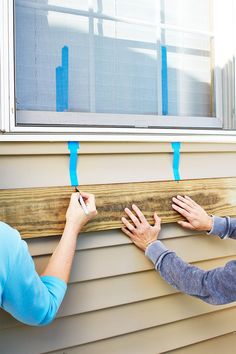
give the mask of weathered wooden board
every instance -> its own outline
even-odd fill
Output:
[[[84,232],[114,229],[121,227],[121,218],[124,214],[124,207],[131,207],[133,202],[140,207],[149,221],[153,221],[153,212],[156,211],[161,218],[163,223],[167,223],[174,222],[181,219],[179,215],[171,208],[171,198],[178,194],[191,196],[194,200],[200,204],[210,213],[218,215],[223,215],[236,216],[236,177],[230,178],[204,179],[197,180],[167,181],[135,183],[100,185],[85,185],[80,187],[80,189],[95,194],[98,213],[97,217],[84,227]],[[5,222],[18,229],[23,238],[59,235],[62,233],[65,221],[65,214],[69,202],[70,194],[75,190],[71,187],[50,187],[46,188],[37,188],[4,190],[0,190],[0,220]]]

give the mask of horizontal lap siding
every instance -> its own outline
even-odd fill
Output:
[[[50,354],[102,354],[106,353],[119,354],[150,354],[165,353],[177,347],[183,349],[180,347],[191,345],[184,353],[191,354],[197,354],[204,353],[211,354],[216,352],[211,351],[198,350],[198,342],[204,341],[217,336],[223,336],[219,338],[222,340],[226,337],[221,335],[234,331],[235,325],[236,309],[232,308],[223,311],[219,311],[175,322],[169,324],[140,331],[100,341],[71,348],[67,348],[66,351],[62,350],[50,352]],[[215,353],[223,354],[222,353],[235,354],[235,347],[226,341],[222,341],[225,346],[223,350]],[[197,351],[194,350],[196,344]]]
[[[143,149],[139,148],[135,154],[127,143],[127,153],[119,153],[121,147],[113,148],[113,153],[109,153],[109,144],[107,144],[107,150],[103,149],[103,153],[99,154],[91,152],[91,147],[83,153],[82,142],[78,167],[80,184],[95,184],[165,180],[173,180],[172,167],[172,154],[169,143],[164,150],[158,143],[153,152],[149,149]],[[3,155],[0,154],[0,162],[1,188],[8,188],[46,186],[63,186],[69,184],[68,161],[68,151],[65,142],[64,147],[58,154],[55,154],[55,147],[51,152],[49,143],[47,153],[35,154],[34,149],[28,148],[24,155],[20,155],[16,152]],[[206,178],[217,177],[227,177],[236,175],[235,159],[236,151],[232,151],[232,147],[227,151],[218,152],[220,144],[217,147],[216,152],[212,147],[209,151],[204,152],[204,144],[200,144],[199,153],[195,144],[195,149],[191,149],[191,145],[186,147],[183,143],[182,149],[186,151],[181,154],[181,161],[180,170],[182,179]],[[15,171],[17,171],[17,180],[15,177]],[[124,149],[124,143],[121,148]]]
[[[162,327],[168,324],[208,313],[221,311],[222,307],[215,308],[197,300],[181,294],[169,296],[159,299],[150,300],[146,301],[89,313],[78,315],[69,316],[55,320],[49,327],[35,328],[18,327],[7,329],[1,331],[1,348],[7,348],[6,353],[29,354],[42,353],[71,346],[79,345],[95,341],[126,334],[158,326]],[[172,348],[175,348],[176,333],[171,336]],[[158,344],[156,342],[156,349],[159,350]]]
[[[197,344],[178,349],[177,350],[169,351],[168,354],[189,354],[187,353],[195,354],[204,353],[213,354],[220,354],[224,353],[231,354],[235,354],[236,340],[236,333],[234,332],[224,336],[220,336],[212,339],[201,342]],[[70,354],[69,350],[67,354]],[[84,354],[86,353],[85,351]]]
[[[210,306],[194,298],[181,294],[164,282],[144,255],[118,230],[103,232],[96,232],[80,235],[67,294],[56,319],[50,326],[43,328],[32,328],[20,324],[2,311],[0,315],[0,331],[1,353],[36,354],[49,352],[73,354],[77,353],[88,354],[97,353],[132,354],[155,353],[182,349],[191,354],[197,352],[194,345],[199,346],[202,342],[218,336],[224,341],[224,335],[236,330],[234,304],[221,307]],[[110,144],[87,144],[84,148],[82,142],[79,164],[80,184],[107,183],[172,179],[172,156],[169,144]],[[69,185],[67,147],[63,144],[23,144],[14,149],[14,145],[0,144],[0,170],[1,175],[0,188],[63,185]],[[163,225],[160,237],[166,245],[186,260],[204,269],[210,269],[222,265],[236,257],[236,242],[231,240],[222,241],[217,238],[195,233],[191,234],[174,224]],[[181,156],[181,178],[227,177],[236,175],[236,145],[230,145],[228,151],[225,145],[210,145],[184,144]],[[28,240],[29,249],[34,258],[37,270],[41,272],[58,242],[58,237]],[[47,153],[52,146],[52,154]],[[19,174],[16,180],[15,171]],[[184,350],[187,345],[190,351]]]
[[[80,184],[96,184],[117,183],[121,182],[125,183],[132,182],[163,180],[173,180],[172,165],[172,153],[154,154],[146,153],[148,154],[103,155],[81,155],[79,163],[79,172]],[[22,187],[69,185],[68,164],[68,155],[60,156],[39,156],[36,158],[33,156],[26,156],[23,161],[17,157],[12,157],[2,158],[0,169],[1,176],[5,176],[6,169],[10,170],[9,177],[1,179],[2,188],[17,188],[20,179]],[[181,155],[181,179],[187,179],[235,176],[235,165],[231,162],[235,160],[236,153],[228,152],[230,153],[211,153],[207,154],[201,153],[198,154],[188,153]],[[18,174],[18,182],[15,178],[15,170],[19,171]],[[49,175],[45,174],[45,170],[49,170]],[[223,165],[224,168],[218,167]]]

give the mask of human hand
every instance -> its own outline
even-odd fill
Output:
[[[78,193],[72,193],[70,200],[70,201],[66,214],[66,223],[73,227],[76,231],[77,232],[79,232],[84,225],[91,219],[97,215],[97,213],[94,195],[85,192],[82,192]],[[88,211],[88,215],[86,215],[81,206],[79,202],[79,195],[81,195],[82,196]]]
[[[202,207],[189,197],[187,196],[181,197],[183,196],[177,195],[177,197],[173,197],[172,200],[175,204],[172,204],[172,208],[183,216],[186,220],[187,221],[178,221],[178,224],[185,228],[193,230],[206,231],[210,231],[212,227],[212,217],[206,213],[206,212]]]
[[[148,245],[154,241],[156,241],[158,236],[161,229],[161,219],[154,212],[154,219],[155,223],[153,227],[150,225],[141,211],[134,203],[132,206],[134,213],[129,209],[125,207],[125,212],[130,219],[134,223],[132,224],[124,217],[121,219],[125,227],[122,227],[122,231],[134,242],[134,244],[142,250],[145,251]]]

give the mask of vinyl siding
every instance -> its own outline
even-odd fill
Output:
[[[2,311],[0,313],[0,331],[1,353],[6,354],[74,353],[89,354],[96,353],[111,354],[151,354],[172,351],[188,353],[206,352],[207,348],[214,344],[217,336],[218,344],[225,343],[227,353],[231,353],[232,346],[228,346],[225,338],[236,329],[236,311],[235,304],[214,307],[197,299],[181,294],[164,282],[154,269],[152,264],[119,230],[81,234],[78,242],[67,294],[56,319],[51,325],[41,328],[28,327],[21,324]],[[172,154],[170,144],[118,143],[81,143],[78,168],[80,184],[110,183],[172,179]],[[65,143],[0,143],[0,188],[13,188],[39,186],[69,185],[68,162],[68,151]],[[167,246],[175,251],[187,261],[205,269],[221,266],[236,257],[236,242],[232,240],[224,240],[184,230],[175,224],[163,225],[160,237]],[[202,178],[227,177],[236,175],[236,144],[182,144],[180,172],[183,179]],[[57,237],[27,240],[31,254],[33,255],[37,270],[42,271],[58,241]],[[233,342],[233,337],[229,337],[229,343]]]
[[[203,353],[216,354],[221,354],[227,350],[227,353],[232,354],[235,352],[236,338],[236,333],[234,332],[233,332],[222,337],[222,336],[201,342],[196,345],[192,346],[187,346],[187,347],[168,352],[170,354],[184,354],[188,353],[195,354]]]

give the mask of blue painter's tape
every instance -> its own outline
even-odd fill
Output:
[[[69,77],[68,73],[69,61],[69,50],[67,46],[64,46],[62,49],[62,63],[63,77],[62,81],[63,93],[63,105],[64,111],[68,111],[68,91]]]
[[[60,112],[63,111],[63,87],[62,89],[63,72],[62,67],[57,67],[56,70],[56,111]]]
[[[162,114],[164,115],[168,115],[168,76],[167,57],[167,50],[165,46],[161,46],[162,65]]]
[[[70,152],[70,162],[69,166],[70,176],[71,186],[78,186],[79,184],[79,183],[77,175],[77,160],[78,156],[77,153],[80,147],[80,146],[79,142],[68,142],[68,148]]]
[[[62,49],[62,67],[64,68],[68,68],[68,60],[69,50],[67,46],[64,46]]]
[[[173,156],[173,169],[174,179],[177,181],[181,180],[180,179],[179,169],[180,157],[180,153],[181,143],[179,142],[172,142],[172,148],[174,153]]]
[[[167,55],[167,50],[165,46],[161,46],[162,64],[162,114],[164,115],[168,115],[168,76]],[[181,180],[180,179],[179,169],[180,155],[180,149],[181,145],[180,142],[174,142],[172,143],[173,155],[173,160],[172,164],[173,170],[174,179],[177,181]]]
[[[62,47],[62,66],[60,66],[56,67],[56,111],[60,112],[67,111],[68,111],[69,103],[68,105],[69,99],[69,94],[68,96],[69,91],[68,87],[69,83],[68,64],[69,66],[69,50],[67,46]]]

